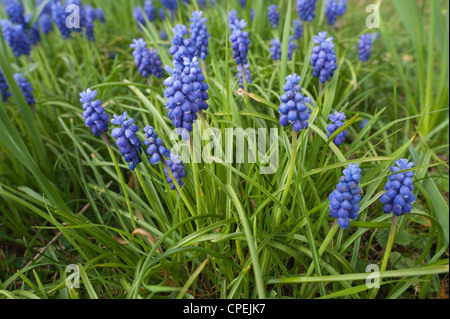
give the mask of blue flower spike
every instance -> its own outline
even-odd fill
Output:
[[[341,127],[345,124],[346,115],[344,113],[340,113],[336,111],[335,110],[334,114],[330,114],[329,119],[333,123],[327,126],[327,131],[329,132],[327,136],[328,136],[329,139],[333,133],[334,133]],[[347,129],[346,129],[335,137],[334,142],[336,146],[340,146],[343,142],[344,143],[348,133]]]
[[[0,94],[2,98],[3,101],[5,101],[11,96],[11,92],[9,91],[9,87],[7,84],[3,74],[1,70],[0,71]]]
[[[249,50],[250,42],[249,36],[248,32],[243,30],[247,25],[244,19],[241,20],[235,19],[230,26],[232,33],[229,38],[229,39],[232,44],[231,46],[234,52],[234,56],[237,64],[244,64],[242,65],[248,64],[247,54]]]
[[[190,18],[191,24],[191,30],[190,32],[191,40],[196,49],[195,55],[200,59],[205,60],[208,54],[208,47],[210,35],[207,30],[206,23],[209,19],[202,17],[203,13],[202,11],[196,11],[192,13],[192,18]]]
[[[362,198],[361,193],[362,192],[359,184],[361,177],[361,170],[357,164],[350,164],[347,168],[343,170],[343,175],[340,179],[340,181],[336,188],[329,196],[330,201],[329,208],[329,213],[332,218],[338,218],[338,223],[341,228],[344,229],[348,228],[350,224],[350,219],[356,220],[360,209],[359,204]]]
[[[317,0],[297,0],[297,11],[301,20],[308,22],[310,22],[316,17],[315,13],[316,5]]]
[[[414,184],[412,179],[414,176],[414,171],[402,172],[411,169],[415,164],[405,159],[401,159],[395,162],[397,166],[392,166],[390,169],[393,174],[388,177],[388,181],[384,187],[387,192],[380,197],[380,201],[384,204],[383,210],[385,214],[394,213],[394,215],[399,216],[411,213],[412,207],[411,205],[416,201],[415,195],[411,192],[414,190]]]
[[[183,65],[184,61],[184,56],[190,60],[191,60],[197,51],[192,40],[188,38],[184,38],[188,33],[188,28],[184,25],[180,24],[173,28],[174,36],[172,40],[172,45],[169,50],[169,54],[180,64]]]
[[[334,74],[334,72],[337,68],[336,62],[337,62],[336,54],[334,48],[333,37],[327,37],[327,32],[319,32],[319,34],[313,38],[313,42],[317,44],[313,49],[310,59],[311,63],[313,67],[313,77],[319,77],[319,82],[324,83],[330,79]]]
[[[116,138],[116,146],[119,147],[120,153],[124,158],[125,162],[129,163],[130,170],[134,171],[136,167],[141,161],[140,155],[142,152],[141,143],[136,135],[139,130],[138,126],[134,124],[134,119],[132,118],[127,119],[128,115],[126,111],[121,116],[114,115],[114,119],[111,120],[111,123],[122,126],[120,128],[116,128],[112,130],[111,134],[113,138]]]
[[[294,38],[298,40],[299,39],[302,37],[303,37],[303,23],[300,19],[296,19],[292,21],[292,27],[294,34]]]
[[[376,33],[371,33],[369,34],[365,34],[361,35],[358,47],[358,54],[359,60],[363,62],[367,62],[370,59],[373,42],[377,40],[380,34]]]
[[[309,127],[310,112],[307,105],[313,106],[312,99],[301,94],[302,89],[299,83],[302,78],[295,73],[286,77],[287,82],[283,89],[286,93],[280,97],[282,103],[279,108],[279,112],[281,113],[280,120],[280,126],[286,127],[292,124],[293,128],[297,133]]]
[[[281,43],[279,39],[272,39],[271,42],[270,51],[273,62],[281,59]]]
[[[33,106],[36,102],[33,94],[33,90],[32,86],[25,77],[20,73],[16,73],[13,77],[20,89],[27,102],[30,106]]]
[[[170,159],[166,161],[168,167],[172,173],[177,182],[180,187],[181,188],[182,188],[184,184],[182,180],[182,178],[186,177],[186,173],[183,165],[181,160],[178,155],[174,154],[175,153],[170,153]],[[175,191],[176,187],[166,168],[164,168],[164,172],[166,176],[166,182],[171,185],[170,186],[171,189]]]
[[[149,78],[149,76],[153,74],[155,77],[159,78],[163,76],[162,63],[158,55],[158,51],[151,48],[150,51],[147,47],[147,44],[143,38],[138,39],[134,39],[130,47],[134,49],[133,54],[135,60],[135,64],[138,68],[139,71],[144,78]]]
[[[272,29],[274,29],[278,27],[279,23],[279,14],[278,9],[276,5],[270,5],[268,8],[268,19]]]
[[[84,108],[83,116],[85,120],[86,127],[90,127],[92,129],[92,133],[96,136],[100,136],[100,132],[108,132],[109,117],[104,108],[100,105],[103,103],[99,100],[94,100],[97,95],[97,91],[89,88],[80,94],[80,102],[83,103],[83,110]]]
[[[163,142],[161,138],[157,134],[152,126],[147,126],[143,129],[145,136],[144,145],[148,147],[146,152],[150,157],[150,163],[153,165],[157,165],[161,160],[163,156],[168,158],[170,155],[170,151],[165,147]]]
[[[15,56],[18,57],[22,55],[26,55],[29,56],[31,52],[31,46],[32,44],[22,25],[14,24],[10,21],[5,19],[0,21],[0,27],[4,37],[6,41],[9,45],[14,53]]]

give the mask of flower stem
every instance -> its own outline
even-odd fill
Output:
[[[103,130],[101,133],[103,140],[104,140],[114,164],[115,168],[120,180],[121,186],[123,190],[126,201],[129,214],[130,214],[130,218],[132,223],[133,229],[136,229],[137,227],[129,196],[124,179],[116,158],[114,152],[108,139],[105,132]]]
[[[393,215],[390,228],[389,235],[387,243],[382,262],[380,270],[380,272],[384,272],[386,270],[389,259],[390,254],[393,247],[396,227],[397,226],[398,216],[394,215]],[[377,295],[379,288],[375,288],[372,292],[371,297],[371,299],[374,299]],[[381,282],[382,278],[380,278],[380,284],[381,286]]]
[[[197,215],[201,215],[202,211],[201,187],[200,184],[198,168],[196,160],[197,160],[196,157],[193,139],[192,140],[192,136],[190,136],[189,140],[190,146],[191,158],[194,177],[195,189],[196,194],[197,210]]]

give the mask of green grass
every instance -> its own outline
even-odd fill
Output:
[[[297,17],[294,0],[279,5],[281,25],[272,31],[266,20],[268,1],[248,0],[248,8],[242,9],[237,0],[224,1],[204,10],[211,36],[206,64],[211,108],[205,112],[206,126],[220,130],[223,145],[235,145],[224,133],[227,128],[278,128],[279,167],[273,175],[260,175],[261,162],[237,164],[211,155],[212,161],[186,165],[185,185],[173,192],[165,181],[162,164],[153,167],[145,156],[137,172],[130,172],[108,132],[111,150],[85,126],[78,94],[89,87],[97,90],[109,116],[127,111],[141,128],[152,124],[169,147],[176,143],[170,137],[173,126],[166,112],[163,81],[153,78],[153,88],[138,73],[129,46],[133,38],[143,37],[158,51],[164,64],[171,64],[167,41],[159,40],[159,29],[171,36],[175,23],[189,24],[189,17],[197,3],[177,11],[175,20],[157,21],[139,32],[132,16],[133,7],[142,2],[126,0],[104,1],[85,1],[104,9],[106,25],[96,24],[96,42],[88,42],[80,33],[65,41],[54,31],[33,48],[30,58],[16,58],[0,36],[0,65],[13,95],[5,104],[0,100],[0,298],[78,299],[237,298],[335,298],[354,299],[377,298],[439,298],[448,279],[448,195],[449,189],[448,158],[448,1],[418,1],[388,0],[382,1],[380,39],[375,43],[370,61],[362,64],[357,57],[358,36],[367,31],[364,22],[368,14],[361,1],[349,0],[349,11],[343,16],[342,29],[328,27],[322,13],[305,28],[292,61],[287,61],[287,48],[291,21]],[[391,165],[401,157],[414,161],[416,202],[410,215],[400,217],[391,229],[392,216],[383,214],[380,199]],[[345,231],[338,228],[328,213],[328,197],[348,163],[358,163],[362,169],[363,196],[359,218]],[[309,129],[297,135],[278,125],[280,97],[286,74],[299,73],[304,92],[315,101]],[[229,43],[228,10],[234,7],[249,22],[251,5],[256,10],[256,19],[247,27],[251,41],[249,56],[252,79],[247,96],[240,93],[236,78],[236,66]],[[313,35],[324,30],[334,36],[339,68],[318,97],[318,82],[309,63]],[[347,114],[348,139],[343,147],[338,147],[327,136],[328,115],[336,110]],[[22,71],[32,84],[37,101],[34,114],[11,77]],[[367,265],[383,265],[380,290],[366,288]],[[81,283],[79,290],[66,287],[67,265],[78,265]],[[270,60],[270,39],[277,34],[284,49],[281,61]],[[25,0],[25,7],[31,10],[34,1]],[[365,128],[358,128],[363,119],[370,120]],[[317,10],[323,10],[323,0],[318,0]],[[7,16],[0,5],[0,19]]]

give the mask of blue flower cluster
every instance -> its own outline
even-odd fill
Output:
[[[206,23],[209,19],[202,17],[203,13],[202,11],[196,11],[192,13],[192,18],[190,18],[191,24],[190,28],[191,28],[190,34],[192,43],[193,43],[196,49],[195,55],[203,60],[205,60],[208,54],[208,44],[210,36],[207,30]]]
[[[42,33],[46,35],[50,33],[54,29],[53,24],[53,22],[50,14],[41,14],[39,18],[39,26]]]
[[[231,46],[234,52],[234,56],[237,64],[248,64],[247,54],[249,50],[250,43],[249,36],[248,32],[243,30],[247,25],[244,19],[241,20],[235,19],[233,23],[229,25],[232,30],[232,33],[229,38],[232,44]]]
[[[146,126],[143,130],[145,134],[145,138],[144,143],[148,148],[146,152],[150,157],[150,162],[152,165],[156,165],[160,162],[161,158],[170,156],[170,151],[165,147],[163,142],[161,138],[160,139],[152,126]]]
[[[279,39],[272,39],[271,42],[270,51],[273,62],[281,59],[281,44]]]
[[[296,19],[292,21],[292,26],[294,34],[294,38],[297,39],[301,38],[303,35],[303,23],[300,19]]]
[[[14,24],[10,21],[5,19],[0,21],[0,26],[4,37],[6,41],[12,49],[16,58],[23,54],[24,55],[29,55],[31,51],[31,42],[28,36],[25,32],[22,25]]]
[[[234,9],[233,9],[229,11],[228,15],[228,19],[230,26],[231,26],[237,18],[239,21],[239,18],[237,14],[237,11]]]
[[[5,10],[12,23],[20,25],[25,28],[26,22],[24,16],[24,8],[21,2],[17,0],[9,0],[5,2]]]
[[[325,14],[327,19],[327,23],[330,25],[334,25],[338,17],[343,15],[346,11],[347,7],[347,1],[345,0],[326,0]]]
[[[279,24],[279,14],[278,9],[276,5],[270,5],[268,8],[268,16],[269,22],[272,28],[275,29]]]
[[[147,0],[144,2],[144,6],[143,8],[146,15],[149,21],[154,22],[156,18],[155,12],[155,8],[152,2],[152,0]]]
[[[366,62],[370,59],[372,46],[374,41],[379,38],[379,34],[377,33],[372,33],[370,34],[365,34],[361,35],[358,48],[359,49],[358,54],[359,58],[362,62]]]
[[[96,18],[96,10],[91,6],[87,4],[84,6],[85,18],[85,30],[87,39],[91,41],[95,41],[95,37],[94,28],[95,27],[94,22]]]
[[[361,170],[357,164],[350,164],[347,168],[343,170],[343,175],[340,179],[340,181],[336,188],[329,196],[330,202],[329,209],[329,213],[332,218],[338,218],[338,223],[341,228],[345,229],[349,227],[350,223],[349,219],[356,220],[360,209],[359,204],[361,200],[361,188],[358,186],[361,178]]]
[[[301,77],[294,73],[286,77],[287,82],[283,89],[286,93],[280,97],[282,103],[279,108],[279,112],[282,114],[280,118],[280,126],[287,127],[291,122],[296,133],[308,128],[309,124],[310,113],[306,104],[312,105],[312,99],[301,94],[302,88],[299,84]]]
[[[68,28],[66,24],[67,15],[66,11],[66,7],[59,2],[56,2],[52,5],[51,10],[51,14],[53,22],[55,23],[59,30],[63,38],[71,38],[71,29]]]
[[[186,177],[186,173],[183,165],[179,156],[174,154],[175,153],[170,153],[170,158],[171,159],[167,160],[167,164],[177,182],[181,189],[182,186],[183,188],[184,182],[183,184],[182,178]],[[166,176],[166,182],[170,184],[171,189],[175,191],[176,187],[166,169],[164,169],[164,172]]]
[[[416,201],[415,195],[411,192],[414,190],[414,186],[412,178],[414,177],[414,171],[402,172],[402,171],[411,169],[415,164],[405,159],[401,159],[396,162],[397,166],[393,166],[390,168],[391,172],[395,174],[389,176],[389,180],[385,185],[385,189],[387,192],[381,196],[380,200],[384,205],[383,209],[384,213],[388,214],[392,212],[397,216],[399,216],[410,213],[412,208],[410,205]]]
[[[108,124],[109,117],[104,108],[100,105],[103,103],[99,100],[94,100],[97,95],[97,91],[95,90],[88,89],[84,92],[80,93],[80,102],[83,103],[83,110],[84,108],[83,116],[85,120],[86,127],[90,127],[92,129],[92,133],[96,136],[99,136],[102,131],[107,133],[109,122]]]
[[[192,60],[192,59],[196,52],[196,49],[192,40],[188,38],[184,40],[184,38],[188,33],[188,28],[184,25],[180,24],[173,28],[174,36],[172,40],[172,45],[169,50],[169,54],[173,56],[174,60],[181,65],[183,65],[185,56],[188,60]]]
[[[134,48],[133,55],[135,59],[135,63],[143,77],[146,78],[153,74],[157,78],[164,76],[163,75],[162,63],[158,55],[158,51],[151,48],[150,51],[147,47],[147,44],[143,38],[137,39],[139,40],[134,39],[132,44],[129,47]]]
[[[28,24],[30,24],[32,15],[28,13],[24,15],[25,23],[25,32],[28,36],[32,45],[34,45],[40,42],[40,38],[39,25],[37,21],[31,26]]]
[[[289,61],[292,60],[293,54],[297,47],[297,46],[295,42],[295,38],[294,36],[290,36],[289,38],[288,49],[288,59]]]
[[[334,114],[329,114],[329,118],[333,123],[327,126],[327,131],[329,132],[328,137],[329,138],[330,138],[332,134],[345,124],[344,120],[346,119],[346,115],[344,113],[340,113],[336,111],[335,110]],[[348,133],[347,129],[346,129],[335,137],[334,142],[336,146],[340,146],[341,144],[345,142],[345,139]]]
[[[140,31],[141,30],[142,32],[142,26],[146,26],[146,22],[142,8],[140,6],[136,6],[133,10],[133,16],[137,25]]]
[[[247,1],[248,0],[239,0],[240,2],[241,7],[246,7]]]
[[[27,102],[30,106],[35,104],[36,103],[34,98],[32,85],[31,85],[25,77],[20,73],[16,73],[13,77],[21,91]]]
[[[140,153],[141,155],[142,153],[141,143],[136,135],[139,130],[138,126],[134,124],[134,119],[132,118],[127,119],[128,115],[126,111],[124,114],[119,116],[115,115],[111,122],[116,125],[120,125],[122,127],[113,129],[111,133],[111,137],[116,138],[116,146],[118,146],[121,154],[124,158],[125,162],[129,163],[130,170],[135,170],[136,167],[141,161]]]
[[[11,95],[11,93],[9,91],[9,87],[7,84],[3,74],[1,70],[0,71],[0,93],[3,101],[6,101]]]
[[[174,69],[172,69],[166,65],[165,70],[172,75],[164,81],[164,85],[167,87],[164,93],[165,98],[167,98],[166,107],[169,111],[169,116],[178,132],[182,137],[184,141],[190,139],[190,133],[193,129],[193,121],[197,119],[197,114],[199,110],[197,103],[198,97],[194,90],[193,81],[189,75],[190,71],[188,66],[186,74],[184,70],[186,65],[182,65],[175,60],[174,61]],[[192,62],[185,58],[185,62],[189,64]]]
[[[340,16],[344,15],[347,9],[347,0],[338,0],[338,5],[337,12],[338,16]]]
[[[337,62],[336,54],[334,48],[333,37],[327,38],[327,32],[319,32],[319,34],[313,38],[313,42],[317,44],[313,49],[310,60],[313,67],[313,77],[319,77],[320,82],[324,83],[334,75],[334,72],[337,68],[336,62]]]
[[[305,21],[310,22],[315,18],[315,14],[316,4],[317,0],[297,0],[297,11],[301,20]]]

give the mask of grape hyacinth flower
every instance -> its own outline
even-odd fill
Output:
[[[289,38],[288,49],[288,59],[289,61],[292,60],[293,54],[297,46],[294,40],[295,40],[295,38],[294,36],[290,36]]]
[[[230,25],[233,24],[236,19],[240,19],[239,18],[237,15],[237,11],[234,9],[233,9],[229,11],[228,16],[228,20]]]
[[[91,41],[95,41],[95,36],[94,29],[95,25],[94,22],[96,18],[96,13],[94,8],[89,5],[85,5],[84,10],[86,16],[85,17],[85,30],[87,39]]]
[[[329,196],[330,201],[329,208],[329,213],[332,218],[338,218],[338,223],[341,228],[345,229],[349,227],[350,223],[349,219],[356,220],[360,209],[359,204],[361,200],[361,188],[358,186],[361,178],[361,170],[358,166],[358,164],[350,164],[347,168],[343,170],[343,175],[340,179],[340,181],[336,188]]]
[[[202,17],[203,13],[202,11],[196,11],[192,13],[192,18],[190,18],[191,24],[190,28],[191,28],[190,34],[191,36],[191,40],[196,49],[195,55],[200,59],[205,60],[208,54],[208,45],[210,36],[208,32],[205,24],[209,19]]]
[[[329,132],[328,137],[329,138],[330,138],[332,134],[345,124],[344,120],[346,119],[346,115],[344,113],[340,113],[336,111],[335,110],[334,114],[329,114],[329,118],[333,123],[327,126],[327,131]],[[345,139],[348,133],[346,128],[346,130],[337,135],[334,140],[335,145],[338,146],[345,142]]]
[[[153,165],[157,165],[163,157],[170,157],[170,151],[165,147],[163,142],[161,138],[160,139],[152,126],[147,126],[143,129],[145,136],[144,145],[148,147],[146,152],[150,157],[150,163]]]
[[[42,33],[46,35],[50,33],[54,29],[52,20],[51,15],[47,14],[42,14],[39,18],[39,27]]]
[[[416,201],[415,195],[411,192],[414,190],[414,186],[412,178],[414,177],[414,172],[410,171],[402,173],[401,171],[411,169],[415,164],[405,159],[401,159],[395,162],[397,166],[393,166],[390,168],[391,172],[395,174],[389,176],[389,180],[384,187],[387,192],[380,197],[380,201],[384,204],[383,210],[385,214],[394,213],[394,215],[399,216],[410,213],[412,208],[410,205]]]
[[[134,118],[127,119],[128,115],[126,111],[124,114],[119,116],[115,115],[113,120],[111,120],[111,123],[122,126],[120,128],[116,128],[112,130],[111,134],[113,138],[116,138],[116,146],[118,146],[121,154],[124,158],[125,162],[129,163],[130,170],[134,171],[136,167],[141,161],[140,155],[142,152],[141,143],[136,135],[139,130],[138,126],[134,124]]]
[[[173,19],[174,17],[174,12],[177,8],[178,7],[177,0],[161,0],[161,4],[167,9],[168,9],[172,17]]]
[[[168,36],[166,32],[164,30],[160,30],[159,33],[160,39],[164,41],[167,40],[168,40]]]
[[[3,102],[7,100],[11,95],[11,94],[9,91],[9,87],[7,84],[3,74],[1,70],[0,71],[0,94],[2,98]]]
[[[369,122],[369,120],[367,119],[363,119],[360,124],[359,126],[361,130],[362,130],[366,127]]]
[[[165,12],[163,8],[161,8],[158,10],[158,14],[161,21],[164,21],[166,19]]]
[[[279,39],[272,39],[271,41],[271,45],[270,49],[271,55],[273,61],[276,61],[281,59],[281,44]]]
[[[7,20],[1,20],[0,25],[3,35],[6,41],[12,49],[16,58],[23,54],[28,56],[31,51],[31,42],[29,38],[21,25],[14,24]]]
[[[303,23],[300,19],[296,19],[292,21],[292,26],[294,34],[294,38],[296,39],[300,39],[303,35]]]
[[[190,61],[197,51],[192,40],[183,38],[188,34],[188,28],[184,25],[180,24],[173,28],[174,36],[172,40],[172,45],[169,50],[169,54],[173,56],[173,59],[177,61],[182,66],[184,62],[184,57],[188,58]]]
[[[205,81],[205,77],[202,72],[202,70],[199,66],[199,62],[197,57],[194,57],[191,62],[186,58],[184,58],[184,68],[183,73],[191,79],[191,83],[193,87],[193,92],[197,93],[197,98],[196,103],[197,107],[200,112],[205,111],[210,107],[207,102],[209,99],[209,95],[207,92],[209,88]]]
[[[338,0],[326,0],[325,15],[326,16],[328,25],[334,25],[338,16],[338,10],[339,6],[338,4]]]
[[[270,5],[268,8],[268,16],[269,22],[273,30],[274,29],[279,26],[279,14],[278,9],[276,5]]]
[[[141,7],[140,6],[136,6],[133,10],[133,16],[140,31],[141,30],[142,32],[142,26],[146,26],[146,21]]]
[[[180,187],[181,188],[182,188],[184,184],[182,180],[182,178],[186,177],[186,175],[184,167],[179,157],[180,156],[173,153],[170,153],[170,159],[166,162],[168,167],[172,173],[177,182]],[[164,172],[166,176],[166,182],[171,185],[170,186],[171,189],[175,191],[176,187],[166,168],[164,168]]]
[[[84,108],[83,116],[85,120],[86,127],[90,127],[92,129],[92,133],[96,136],[100,136],[100,132],[108,132],[109,117],[104,108],[100,105],[103,103],[99,100],[94,100],[97,95],[97,91],[89,88],[80,94],[80,102],[83,103],[83,110]]]
[[[248,32],[243,30],[247,25],[244,19],[241,20],[235,19],[233,23],[230,26],[232,33],[229,38],[232,44],[231,46],[234,52],[234,56],[237,64],[244,64],[242,65],[248,64],[247,54],[249,50],[250,41]]]
[[[67,27],[66,23],[67,15],[66,11],[66,7],[64,6],[59,2],[56,2],[52,4],[51,10],[51,14],[53,22],[55,23],[59,30],[63,38],[71,38],[71,34],[72,30]]]
[[[247,3],[247,0],[239,0],[240,2],[241,7],[245,8]]]
[[[255,17],[256,13],[254,8],[251,8],[250,13],[250,17],[251,21],[253,21]]]
[[[371,54],[371,50],[373,43],[377,38],[378,40],[379,34],[377,33],[373,33],[371,34],[365,34],[361,35],[359,43],[359,50],[358,54],[359,58],[362,62],[367,62],[370,58]]]
[[[143,38],[137,39],[139,40],[134,39],[132,44],[129,47],[134,48],[133,55],[135,59],[135,63],[139,71],[144,78],[148,78],[152,74],[158,78],[163,76],[162,63],[158,55],[158,51],[153,49],[147,49],[147,44]]]
[[[26,25],[26,23],[24,15],[24,8],[22,4],[19,0],[9,0],[5,2],[5,9],[6,13],[10,19],[10,20],[13,24],[17,24],[22,26],[24,29]]]
[[[72,30],[76,32],[81,32],[82,30],[85,26],[85,12],[80,0],[66,0],[65,3],[64,9],[66,16],[66,18],[75,13],[77,9],[70,10],[71,6],[75,6],[78,7],[79,17],[79,26],[74,26]]]
[[[241,64],[237,66],[237,72],[238,70],[237,76],[238,82],[240,86],[241,89],[245,89],[244,84],[244,79],[243,68],[242,64]],[[249,69],[249,65],[248,64],[244,65],[245,79],[245,80],[247,84],[251,84],[252,82],[252,78],[251,73]]]
[[[197,0],[198,3],[200,7],[204,8],[206,5],[206,0]]]
[[[336,55],[334,49],[333,37],[326,38],[328,32],[319,32],[319,34],[313,38],[313,42],[317,44],[313,49],[310,60],[313,67],[313,77],[319,77],[320,82],[324,83],[334,75],[334,71],[338,68],[336,64],[337,60]]]
[[[104,24],[105,22],[104,13],[102,9],[103,8],[97,7],[99,8],[95,8],[96,18],[100,23]]]
[[[24,15],[26,26],[25,32],[28,36],[32,45],[34,45],[40,42],[40,38],[39,27],[37,20],[32,26],[28,26],[31,21],[31,19],[32,15],[28,13]]]
[[[347,9],[347,0],[340,0],[338,1],[338,5],[337,12],[338,16],[340,16],[344,15]]]
[[[305,21],[310,22],[315,18],[315,14],[316,4],[317,0],[297,0],[297,11],[301,20]]]
[[[197,119],[197,114],[199,110],[197,103],[196,104],[198,97],[194,89],[191,78],[184,73],[184,63],[183,65],[174,60],[174,70],[167,65],[166,64],[165,69],[171,76],[164,81],[164,85],[167,87],[164,92],[164,97],[167,98],[166,107],[169,111],[169,118],[172,120],[173,124],[177,130],[177,133],[181,135],[183,140],[188,140],[190,137],[190,133],[193,129],[192,122]]]
[[[292,123],[294,129],[297,133],[308,128],[309,124],[310,113],[308,110],[307,104],[312,105],[312,99],[301,94],[302,88],[299,84],[301,77],[294,73],[286,77],[286,84],[283,88],[285,94],[281,96],[281,101],[282,103],[279,108],[279,112],[281,113],[280,122],[280,126],[287,127]]]
[[[144,3],[144,8],[143,8],[146,15],[149,21],[154,22],[156,18],[155,13],[155,8],[152,2],[152,0],[146,0]]]

